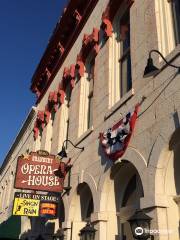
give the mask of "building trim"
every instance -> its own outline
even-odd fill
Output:
[[[80,21],[76,26],[74,30],[75,31],[72,31],[72,27],[69,29],[72,33],[70,37],[67,33],[67,38],[65,42],[67,42],[66,46],[64,48],[60,57],[54,67],[50,75],[48,76],[47,74],[47,81],[41,92],[37,92],[37,85],[40,80],[42,75],[46,70],[48,61],[52,55],[53,52],[60,40],[59,39],[61,35],[65,34],[65,29],[68,27],[67,24],[69,17],[69,16],[73,15],[73,10],[75,9],[77,10],[78,1],[76,0],[71,0],[66,9],[61,19],[57,25],[53,35],[51,38],[46,50],[32,78],[32,82],[30,88],[32,92],[36,93],[36,94],[38,98],[36,104],[38,104],[41,100],[49,87],[54,78],[69,52],[77,38],[78,38],[79,34],[87,21],[89,17],[96,5],[98,1],[99,0],[89,0],[84,9],[84,12]]]

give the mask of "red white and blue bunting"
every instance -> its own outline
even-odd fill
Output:
[[[111,128],[109,128],[106,132],[102,133],[100,133],[99,139],[107,157],[114,161],[123,156],[127,148],[133,132],[135,125],[140,104],[137,104],[134,111],[129,113],[122,119]]]

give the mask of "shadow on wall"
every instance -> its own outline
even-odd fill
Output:
[[[48,219],[41,217],[35,217],[30,218],[31,225],[31,229],[21,234],[21,235],[20,239],[25,240],[32,239],[39,240],[48,239],[48,236],[52,236],[54,234],[55,224],[54,222],[48,222],[47,223]]]
[[[101,158],[100,157],[101,165],[105,167],[104,170],[104,172],[109,171],[107,170],[113,166],[113,162],[106,156],[104,151],[103,148],[99,142],[98,153],[98,154]]]
[[[80,201],[81,213],[81,217],[82,221],[86,221],[90,219],[91,215],[94,211],[94,206],[92,194],[90,189],[87,183],[84,182],[84,183],[79,184],[77,190],[77,192],[80,196]]]
[[[172,135],[170,140],[169,143],[169,150],[173,151],[174,155],[174,162],[173,160],[174,166],[174,178],[176,191],[176,195],[180,195],[180,173],[179,175],[180,169],[180,163],[179,159],[180,153],[180,128],[178,128]]]
[[[144,195],[143,186],[138,172],[134,165],[130,162],[124,159],[120,162],[116,164],[111,168],[111,172],[110,177],[113,181],[114,182],[113,187],[114,188],[111,194],[113,196],[114,200],[113,199],[114,205],[112,202],[111,206],[115,205],[114,206],[114,210],[116,213],[116,215],[114,215],[114,221],[117,225],[117,229],[115,229],[118,238],[120,235],[122,239],[134,240],[133,239],[132,233],[130,227],[130,226],[127,220],[134,214],[135,210],[140,208],[140,200]],[[111,199],[112,201],[112,196]]]

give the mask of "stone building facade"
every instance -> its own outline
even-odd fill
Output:
[[[12,211],[14,195],[16,191],[14,188],[14,182],[16,170],[17,158],[22,154],[26,153],[35,148],[35,144],[33,136],[33,131],[34,123],[36,116],[36,108],[32,107],[23,125],[13,143],[2,164],[0,171],[0,228],[0,238],[4,240],[7,236],[11,239],[18,238],[21,232],[24,232],[29,224],[23,216],[22,220],[16,217],[12,218]]]
[[[71,189],[69,194],[63,194],[60,210],[61,215],[55,222],[54,232],[60,228],[64,230],[64,239],[71,240],[80,239],[79,232],[90,220],[96,230],[95,240],[116,240],[133,239],[128,221],[136,209],[143,209],[145,213],[152,217],[151,229],[158,230],[154,234],[155,239],[164,240],[179,240],[180,198],[180,178],[178,173],[180,169],[179,155],[180,151],[180,76],[175,68],[168,66],[157,54],[152,55],[160,70],[153,78],[143,78],[144,69],[146,65],[149,52],[153,49],[159,50],[171,64],[180,66],[180,36],[179,5],[178,1],[158,0],[91,0],[85,1],[71,0],[56,27],[45,52],[32,79],[31,89],[37,96],[36,110],[32,110],[8,154],[1,168],[0,182],[1,186],[1,222],[5,221],[10,215],[8,211],[12,204],[14,190],[12,183],[15,170],[17,155],[26,151],[46,150],[53,154],[57,154],[61,149],[65,139],[71,140],[75,146],[84,147],[84,151],[73,148],[71,144],[67,144],[68,155],[73,165],[71,172]],[[137,103],[141,103],[134,131],[129,144],[123,156],[115,162],[106,157],[99,141],[99,133],[104,132],[125,116],[128,112],[133,110]],[[42,220],[33,220],[23,217],[21,221],[21,237]],[[39,234],[37,229],[34,234],[24,235],[30,239],[35,239]],[[43,230],[42,237],[51,239],[52,235],[48,235],[48,231]],[[65,186],[69,182],[66,177]]]

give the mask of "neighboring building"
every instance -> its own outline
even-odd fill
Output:
[[[36,148],[33,135],[33,131],[34,123],[36,116],[36,108],[32,107],[24,123],[6,157],[0,169],[0,239],[4,239],[7,237],[11,239],[16,238],[20,235],[20,233],[27,229],[30,225],[29,219],[24,217],[20,218],[11,216],[12,215],[12,211],[14,195],[16,189],[14,189],[14,181],[16,170],[17,158],[22,154],[28,153],[28,152],[37,150]]]
[[[46,150],[53,154],[57,154],[61,150],[64,139],[69,139],[77,146],[84,147],[84,152],[74,148],[67,143],[68,156],[72,158],[71,184],[72,188],[69,194],[64,194],[61,201],[59,220],[55,221],[54,233],[59,228],[64,230],[65,240],[78,240],[80,231],[85,226],[87,221],[91,222],[96,230],[95,240],[129,240],[133,239],[130,227],[127,221],[137,209],[143,209],[145,213],[152,217],[151,228],[161,231],[154,235],[157,240],[178,240],[180,236],[180,179],[179,175],[180,167],[179,157],[180,153],[180,76],[175,69],[165,64],[159,56],[154,54],[156,64],[160,66],[160,71],[152,78],[142,78],[150,50],[155,49],[160,51],[171,64],[180,65],[180,5],[178,0],[86,0],[71,0],[56,27],[45,52],[36,70],[32,80],[31,89],[37,96],[36,113],[32,110],[2,166],[0,171],[1,197],[1,223],[11,215],[7,213],[13,199],[13,187],[8,178],[13,179],[17,156],[27,150]],[[133,110],[136,104],[141,102],[145,96],[145,100],[141,104],[135,128],[129,144],[123,156],[114,163],[106,157],[99,141],[99,133],[104,132],[116,123],[129,112]],[[52,234],[44,230],[40,231],[36,224],[48,225],[48,221],[32,220],[22,217],[21,238],[35,239],[40,234],[47,239],[52,239]],[[10,190],[8,201],[4,201],[6,194]],[[69,183],[66,177],[65,186]],[[7,184],[11,184],[11,188],[7,188]],[[33,235],[31,229],[36,228]]]

